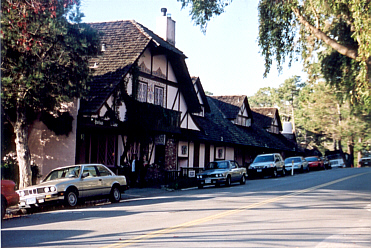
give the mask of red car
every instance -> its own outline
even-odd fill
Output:
[[[1,218],[2,220],[5,215],[6,211],[6,208],[11,206],[16,205],[19,203],[19,196],[15,191],[15,184],[13,181],[9,180],[1,180]]]
[[[307,157],[305,158],[308,163],[308,165],[310,169],[310,170],[319,169],[317,170],[324,169],[325,169],[324,162],[317,156],[310,156],[312,157]]]

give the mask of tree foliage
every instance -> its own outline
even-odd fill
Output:
[[[305,0],[301,1],[295,0],[260,0],[258,8],[259,14],[259,33],[258,42],[265,61],[265,70],[264,77],[268,74],[274,61],[276,61],[278,70],[282,71],[282,65],[288,60],[289,64],[299,54],[303,59],[308,67],[317,60],[323,64],[323,74],[328,74],[327,81],[332,85],[354,104],[361,105],[371,112],[371,1],[367,0]],[[182,2],[184,6],[191,5],[191,15],[196,24],[201,25],[202,28],[207,28],[205,24],[214,16],[220,15],[224,9],[232,1],[214,0],[199,1],[195,0],[177,0]]]
[[[207,24],[211,19],[214,15],[215,16],[222,14],[225,10],[225,6],[226,7],[233,1],[231,0],[177,0],[177,1],[182,3],[182,8],[189,7],[191,9],[189,14],[196,25],[200,26],[202,31],[206,33]]]
[[[30,184],[30,155],[28,145],[28,128],[38,114],[45,112],[57,114],[62,108],[61,103],[68,102],[77,97],[81,97],[86,90],[86,83],[89,75],[88,56],[96,54],[99,46],[98,35],[85,24],[80,23],[82,15],[79,10],[80,1],[76,0],[3,0],[1,4],[1,54],[2,58],[1,67],[2,76],[1,81],[2,85],[1,100],[2,107],[7,118],[13,126],[16,134],[16,148],[20,171],[20,188]]]

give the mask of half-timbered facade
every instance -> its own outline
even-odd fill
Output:
[[[114,168],[129,163],[135,158],[142,160],[149,164],[156,164],[166,170],[176,170],[183,157],[188,158],[189,146],[185,146],[183,141],[178,139],[182,129],[199,130],[192,118],[192,114],[202,114],[202,108],[185,63],[186,56],[171,44],[140,24],[134,21],[119,21],[115,22],[94,23],[90,25],[101,33],[102,51],[100,56],[91,59],[91,66],[94,71],[94,77],[90,87],[89,99],[81,102],[79,114],[77,157],[77,163],[102,163]]]
[[[296,149],[292,144],[283,142],[279,136],[282,128],[277,111],[273,113],[273,118],[266,118],[266,115],[259,114],[262,118],[256,117],[257,112],[251,110],[246,96],[226,96],[212,97],[206,96],[199,78],[190,76],[185,61],[186,57],[175,45],[175,22],[165,15],[160,18],[166,32],[160,37],[144,26],[134,21],[120,21],[96,23],[89,24],[101,34],[101,54],[90,59],[90,66],[93,73],[92,81],[88,84],[89,88],[88,97],[71,103],[68,110],[72,115],[72,132],[67,136],[54,136],[42,122],[37,122],[31,134],[33,158],[41,168],[41,174],[46,174],[50,169],[72,163],[102,163],[117,172],[123,168],[130,170],[130,163],[135,158],[153,166],[153,170],[157,173],[188,167],[203,167],[210,161],[228,159],[237,160],[241,165],[248,164],[258,153],[282,151],[292,152]]]

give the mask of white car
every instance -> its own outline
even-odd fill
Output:
[[[258,175],[265,176],[269,176],[276,177],[279,173],[283,176],[285,176],[286,175],[285,164],[283,160],[281,155],[278,153],[274,153],[272,154],[261,154],[256,157],[253,162],[249,167],[248,169],[248,173],[249,177],[254,177]]]
[[[294,166],[294,171],[307,172],[309,172],[309,168],[308,163],[303,156],[297,156],[295,157],[289,157],[285,159],[285,165],[286,173],[291,174],[292,166],[293,164]]]
[[[345,166],[344,160],[341,154],[330,154],[332,155],[328,155],[327,157],[329,161],[329,166],[330,164],[331,168],[344,168]]]
[[[81,164],[57,168],[51,171],[40,184],[28,187],[17,191],[20,197],[20,201],[19,206],[22,208],[30,208],[53,202],[63,201],[64,205],[72,207],[76,205],[81,198],[94,197],[109,197],[111,202],[117,202],[121,199],[121,195],[127,188],[127,184],[125,176],[117,176],[105,166],[100,164]]]

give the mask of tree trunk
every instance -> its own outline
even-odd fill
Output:
[[[30,152],[28,144],[28,127],[25,110],[18,108],[17,114],[17,118],[14,124],[14,130],[16,137],[15,141],[16,145],[17,158],[19,166],[19,188],[21,189],[25,187],[30,186],[32,181],[31,180],[32,175],[31,172],[31,159]]]
[[[354,167],[354,139],[352,136],[350,140],[348,143],[348,153],[350,157],[349,162],[350,160],[350,162],[349,166],[352,167]]]

